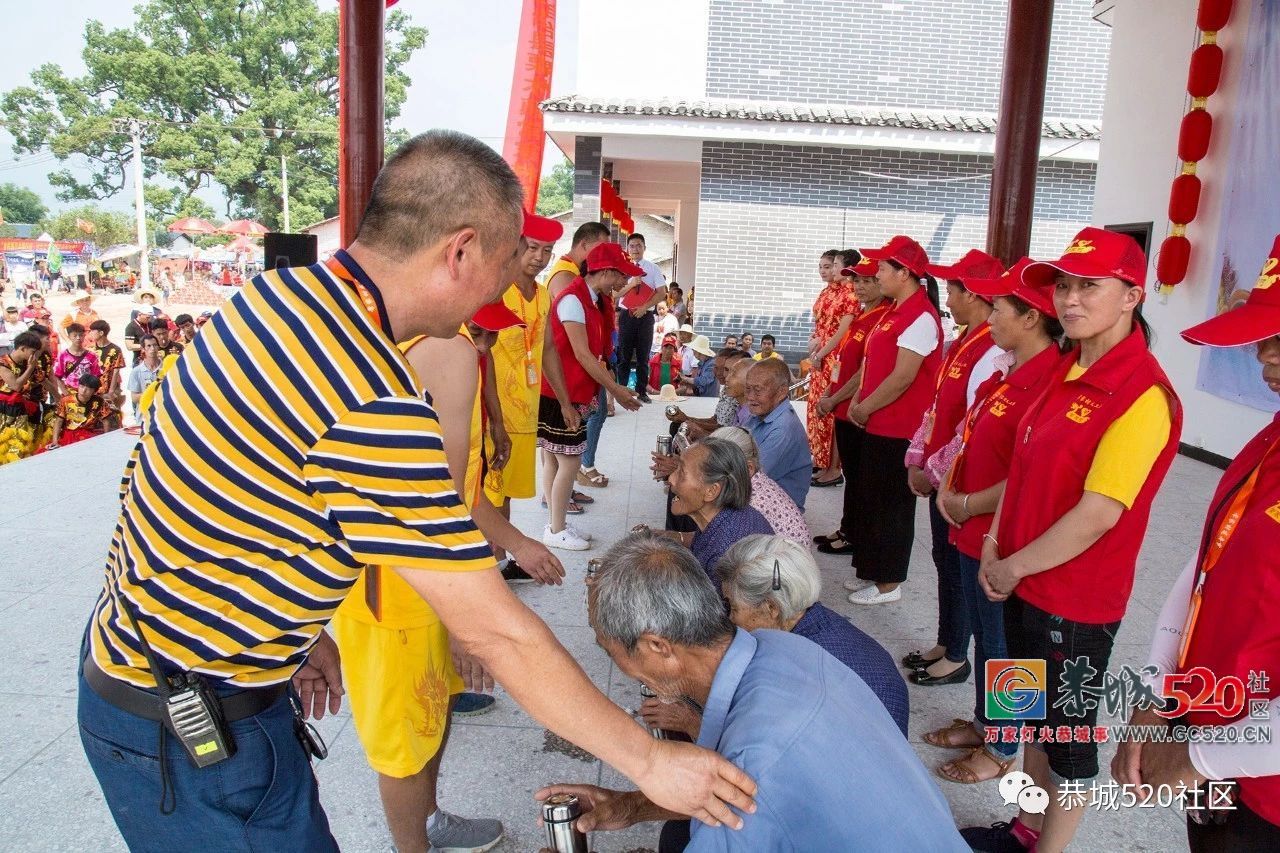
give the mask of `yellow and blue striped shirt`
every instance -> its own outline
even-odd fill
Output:
[[[126,595],[161,665],[244,686],[270,685],[289,678],[366,564],[450,571],[487,569],[493,565],[492,554],[453,487],[435,414],[386,326],[374,320],[349,281],[362,283],[384,314],[375,285],[349,256],[340,251],[332,264],[265,272],[247,285],[218,311],[162,382],[150,411],[148,430],[130,457],[121,486],[122,509],[107,558],[105,583],[91,619],[90,646],[96,664],[109,674],[142,687],[155,684],[119,598]]]

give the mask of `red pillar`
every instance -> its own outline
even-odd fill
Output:
[[[1032,224],[1054,4],[1053,0],[1010,0],[989,211],[987,251],[1008,265],[1028,254]]]
[[[381,0],[342,0],[339,4],[339,212],[341,245],[346,246],[353,242],[376,177],[383,163],[384,25],[385,3]]]

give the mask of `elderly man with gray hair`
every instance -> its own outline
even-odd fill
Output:
[[[757,444],[763,470],[783,488],[799,508],[803,511],[812,476],[812,457],[805,428],[789,399],[789,388],[792,375],[784,361],[777,359],[766,359],[753,364],[747,373],[745,388],[746,405],[752,417],[746,424]]]
[[[682,845],[680,816],[656,807],[642,793],[616,791],[588,785],[554,785],[536,792],[540,800],[557,793],[577,794],[585,812],[577,824],[582,831],[621,829],[642,821],[667,820],[660,850],[717,851],[813,850],[878,851],[889,849],[967,851],[940,792],[882,704],[857,675],[817,645],[793,634],[770,630],[750,632],[734,627],[726,618],[720,596],[689,551],[671,540],[641,534],[628,537],[610,549],[588,595],[589,618],[598,642],[622,672],[648,685],[662,700],[689,704],[703,711],[697,742],[739,765],[757,781],[756,811],[744,815],[740,832],[694,823],[686,846]]]

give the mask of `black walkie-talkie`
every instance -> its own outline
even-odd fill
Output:
[[[204,768],[232,757],[236,751],[234,739],[224,720],[220,701],[206,681],[196,673],[186,672],[171,679],[167,678],[159,666],[134,614],[131,604],[122,592],[118,597],[127,614],[157,685],[157,691],[164,704],[170,730],[182,744],[193,764],[198,768]]]

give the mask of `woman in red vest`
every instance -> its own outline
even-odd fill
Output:
[[[867,337],[859,389],[848,419],[862,430],[855,469],[847,472],[846,499],[861,510],[855,515],[848,542],[856,579],[847,583],[852,603],[870,605],[897,601],[901,596],[900,584],[906,579],[914,533],[915,497],[910,488],[903,462],[911,437],[933,398],[933,378],[941,361],[941,326],[937,306],[936,282],[925,273],[929,258],[922,247],[908,236],[894,236],[883,248],[861,250],[864,258],[878,263],[877,276],[883,294],[895,302]]]
[[[929,274],[947,281],[947,306],[955,323],[964,330],[948,347],[934,378],[934,400],[917,428],[906,457],[909,484],[916,496],[928,498],[932,541],[932,557],[938,577],[938,620],[937,645],[927,652],[913,651],[903,659],[903,665],[912,669],[910,680],[925,687],[962,683],[969,678],[968,648],[971,635],[959,572],[949,541],[949,526],[938,511],[935,492],[960,446],[957,430],[975,396],[978,386],[994,372],[994,360],[1003,351],[996,347],[987,321],[992,309],[991,301],[968,290],[965,283],[972,279],[993,280],[1005,271],[999,260],[979,250],[971,250],[954,264],[926,266]]]
[[[893,301],[883,295],[877,277],[878,263],[862,259],[854,266],[842,268],[841,274],[852,279],[859,309],[843,340],[830,369],[828,393],[815,403],[818,414],[833,415],[835,445],[843,470],[854,470],[848,467],[856,462],[863,430],[852,423],[848,417],[851,399],[859,389],[867,337],[893,305]],[[852,549],[851,541],[855,517],[860,508],[852,503],[852,489],[845,487],[843,513],[839,526],[833,534],[816,536],[812,539],[823,553],[848,554]]]
[[[994,301],[989,318],[990,334],[1000,355],[995,360],[996,372],[977,388],[975,401],[962,420],[959,449],[941,481],[936,500],[938,512],[949,525],[949,559],[961,585],[966,615],[975,640],[975,701],[973,717],[925,734],[925,742],[943,748],[968,750],[964,756],[942,764],[936,772],[947,780],[967,784],[998,777],[1008,770],[1018,749],[1017,742],[986,742],[988,727],[1002,724],[987,717],[985,706],[985,661],[1007,658],[1002,602],[989,601],[978,584],[982,539],[989,529],[1007,477],[1022,413],[1038,398],[1062,355],[1057,342],[1063,331],[1056,318],[1052,287],[1032,287],[1022,282],[1021,271],[1032,262],[1024,258],[996,280],[964,279],[967,290]]]
[[[1191,851],[1280,850],[1280,742],[1275,721],[1280,718],[1280,490],[1280,418],[1279,414],[1240,451],[1221,478],[1203,528],[1200,548],[1170,592],[1157,622],[1149,666],[1155,666],[1153,684],[1159,689],[1162,676],[1204,667],[1218,680],[1235,677],[1245,687],[1236,708],[1192,709],[1179,723],[1240,729],[1250,726],[1271,730],[1270,743],[1247,742],[1245,737],[1203,739],[1194,743],[1122,743],[1111,767],[1114,778],[1123,784],[1204,786],[1208,780],[1232,780],[1233,809],[1188,811],[1188,837]],[[1182,333],[1191,344],[1225,347],[1256,346],[1264,383],[1280,395],[1280,240],[1278,236],[1262,273],[1244,304]],[[1130,725],[1161,725],[1169,722],[1152,710],[1137,710]],[[1253,714],[1255,702],[1267,711],[1265,718]],[[1200,682],[1185,684],[1194,692]]]
[[[629,278],[643,275],[643,270],[627,259],[620,245],[608,242],[596,246],[586,255],[584,275],[578,277],[556,295],[551,306],[551,326],[556,349],[562,363],[571,402],[578,408],[582,419],[575,429],[568,428],[555,393],[543,377],[536,439],[542,455],[544,492],[548,500],[550,520],[544,531],[543,542],[549,547],[571,550],[588,550],[591,541],[566,522],[566,512],[586,442],[586,423],[598,401],[598,391],[602,386],[628,411],[640,408],[636,394],[620,385],[606,367],[612,329],[610,295],[624,285]]]
[[[995,677],[996,697],[1020,712],[1021,698],[1044,695],[1046,716],[1038,726],[1073,730],[1095,726],[1098,712],[1062,689],[1063,674],[1082,691],[1101,691],[1113,644],[1132,589],[1136,563],[1154,497],[1176,453],[1182,418],[1180,404],[1167,377],[1148,349],[1149,330],[1140,313],[1147,264],[1143,252],[1131,237],[1095,228],[1081,230],[1059,261],[1031,263],[1022,273],[1024,284],[1054,287],[1054,308],[1074,349],[1059,362],[1044,391],[1022,416],[1004,492],[983,546],[979,581],[991,601],[1004,601],[1008,657],[1045,661],[1043,694],[1014,689],[1009,668]],[[962,831],[973,849],[992,849],[1009,844],[1008,836],[1044,852],[1064,850],[1073,837],[1085,810],[1059,796],[1061,783],[1086,784],[1098,774],[1097,742],[1029,742],[1022,767],[1048,795],[1048,810],[1042,815],[1021,812],[1013,823]]]

